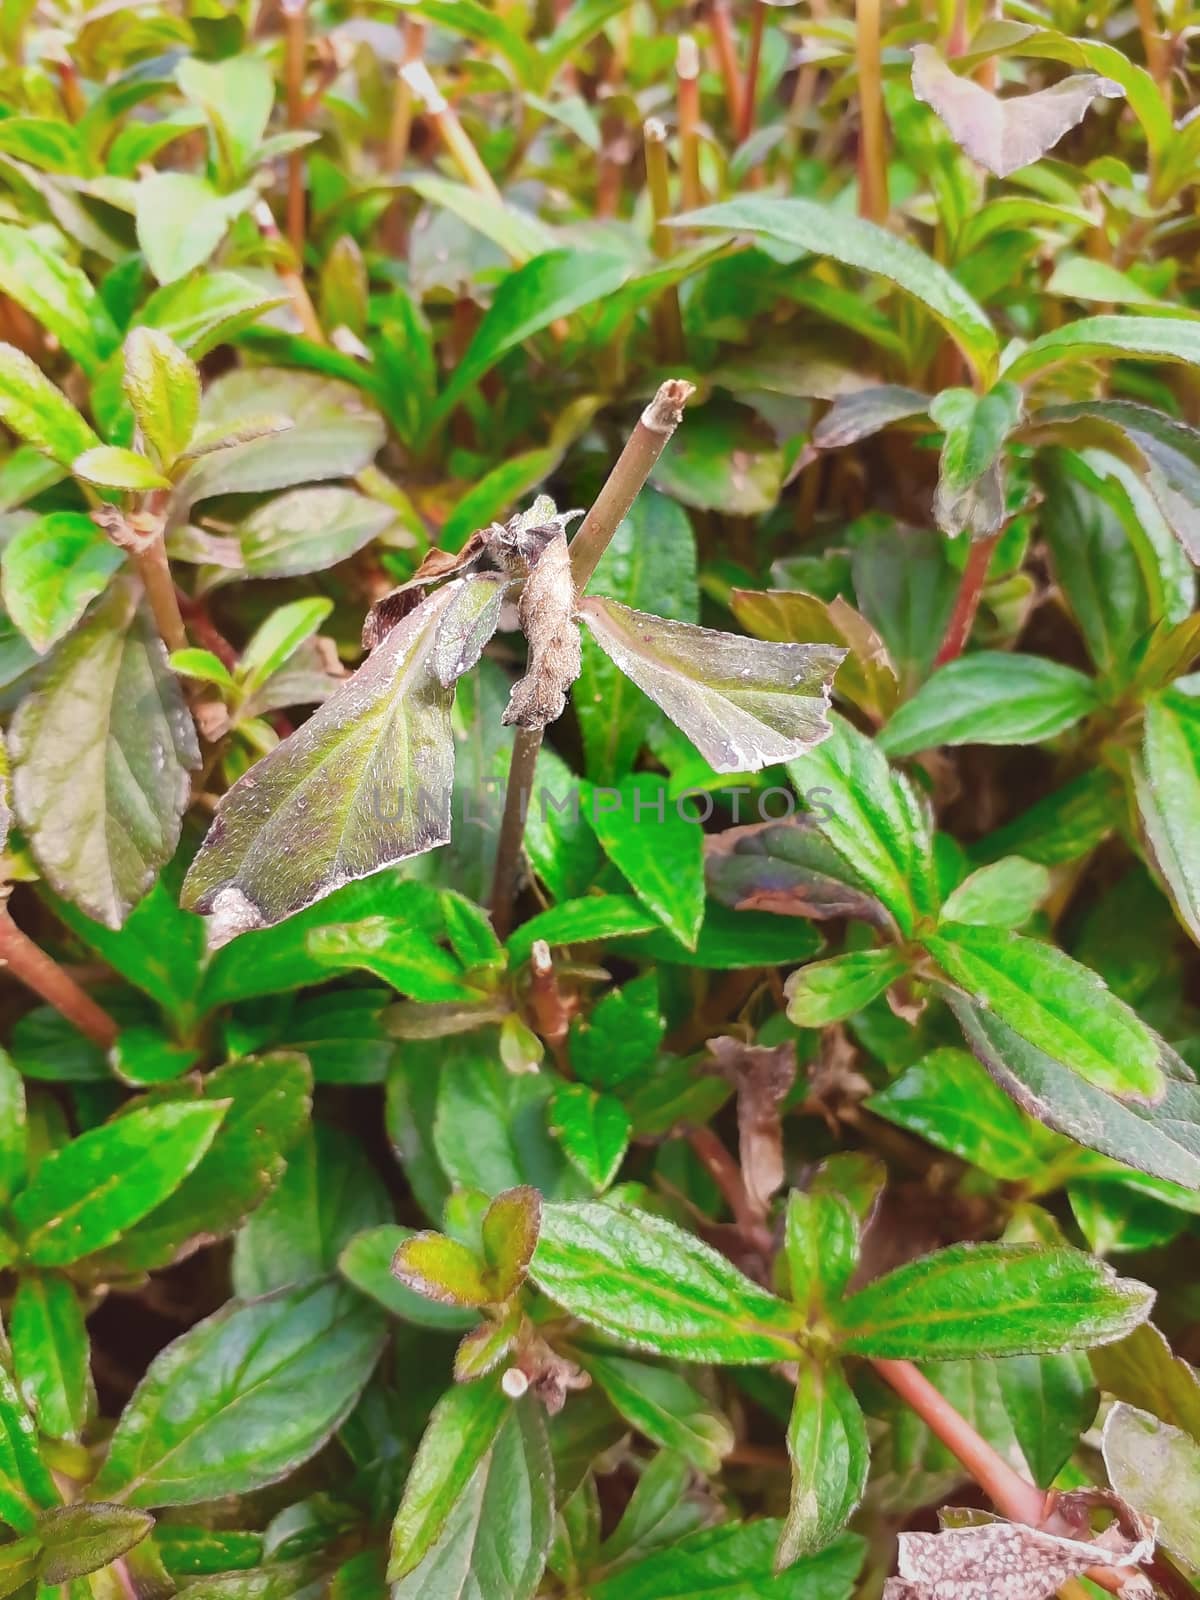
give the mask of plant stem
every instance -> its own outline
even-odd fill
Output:
[[[671,213],[665,126],[658,118],[651,118],[643,125],[647,183],[654,220],[653,245],[656,255],[665,259],[674,252],[674,237],[665,220]],[[664,364],[680,364],[685,356],[681,314],[677,288],[672,286],[664,290],[653,311],[659,355]]]
[[[1155,9],[1154,0],[1135,0],[1135,9],[1147,67],[1170,106],[1170,55],[1167,42],[1159,30]]]
[[[585,590],[598,562],[682,418],[683,408],[694,387],[682,379],[664,381],[640,418],[608,478],[571,543],[571,572],[577,594]],[[498,937],[505,939],[512,927],[526,816],[544,730],[516,728],[498,841],[490,902],[493,924]]]
[[[943,665],[961,655],[968,641],[977,612],[991,557],[999,538],[999,533],[972,541],[946,632],[934,662],[935,667]]]
[[[491,895],[491,916],[497,937],[504,941],[512,929],[526,817],[544,730],[517,727],[515,735],[497,847]]]
[[[729,119],[736,136],[744,117],[743,95],[744,85],[737,59],[737,54],[728,0],[714,0],[711,13],[711,23],[714,48],[724,85]]]
[[[583,593],[601,556],[632,505],[658,459],[682,419],[683,409],[695,386],[681,379],[670,379],[662,384],[640,418],[600,493],[577,530],[570,547],[572,575],[578,592]]]
[[[404,21],[402,63],[396,79],[391,123],[389,127],[386,155],[387,170],[391,172],[401,168],[408,155],[413,117],[413,90],[402,69],[422,60],[426,29],[425,23],[418,18],[408,17]]]
[[[503,205],[499,190],[454,111],[434,82],[423,60],[416,60],[402,67],[401,73],[435,125],[442,140],[469,186],[482,198]]]
[[[285,78],[288,128],[292,131],[302,130],[305,120],[304,79],[307,54],[307,21],[305,0],[283,0],[282,8],[285,28]],[[287,212],[287,235],[299,262],[303,261],[306,233],[305,161],[302,151],[296,150],[288,154]]]
[[[910,1361],[872,1358],[872,1366],[915,1412],[988,1495],[998,1510],[1009,1520],[1037,1528],[1052,1523],[1053,1497],[1022,1478]],[[1119,1594],[1132,1572],[1098,1565],[1085,1574],[1090,1580],[1114,1594]]]
[[[768,7],[765,0],[754,0],[749,48],[741,105],[741,118],[737,130],[739,142],[743,142],[750,137],[755,127],[757,93],[763,40]]]
[[[160,636],[169,653],[186,648],[188,640],[165,548],[163,533],[160,529],[145,547],[132,553],[134,563],[140,578]]]
[[[685,210],[695,209],[703,203],[703,192],[700,179],[699,144],[700,101],[699,96],[699,52],[691,35],[682,35],[678,41],[676,61],[682,197]]]
[[[320,321],[299,271],[283,262],[277,262],[276,273],[288,291],[294,312],[306,337],[318,345],[327,343]],[[254,206],[254,219],[264,238],[273,243],[279,242],[282,237],[269,206],[265,200],[261,200]]]
[[[860,135],[859,152],[859,210],[862,217],[882,225],[887,221],[889,210],[886,137],[882,88],[880,33],[880,0],[856,0],[856,46],[859,80]]]
[[[687,1135],[688,1142],[721,1192],[732,1214],[739,1233],[748,1246],[765,1255],[769,1255],[773,1245],[771,1232],[749,1199],[741,1167],[712,1128],[706,1125],[689,1128]]]
[[[103,1050],[109,1050],[118,1038],[119,1028],[114,1019],[101,1007],[48,955],[15,925],[6,906],[0,909],[0,960],[18,980],[51,1006]]]

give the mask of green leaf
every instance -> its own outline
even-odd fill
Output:
[[[1141,766],[1134,769],[1135,786],[1140,817],[1155,861],[1181,921],[1195,940],[1200,943],[1200,701],[1172,690],[1148,698],[1145,709]]]
[[[966,75],[958,76],[927,43],[913,47],[912,81],[914,96],[938,113],[958,145],[991,173],[1003,178],[1039,160],[1081,121],[1096,97],[1114,97],[1119,91],[1106,79],[1093,74],[1072,75],[1047,88],[1002,99]]]
[[[509,1298],[524,1282],[540,1229],[541,1197],[536,1190],[526,1185],[512,1188],[497,1195],[484,1214],[481,1225],[481,1244],[490,1280],[499,1298]]]
[[[597,792],[588,811],[595,832],[609,859],[621,872],[637,896],[686,948],[695,949],[704,915],[703,834],[698,819],[693,820],[669,796],[666,781],[653,775],[638,773],[623,778],[615,789]]]
[[[38,1509],[58,1505],[61,1499],[48,1467],[43,1463],[38,1446],[36,1425],[21,1397],[8,1366],[6,1356],[0,1363],[0,1518],[18,1533],[31,1533],[36,1525]]]
[[[0,1596],[21,1595],[23,1600],[33,1591],[25,1587],[37,1574],[41,1549],[40,1543],[35,1537],[22,1537],[0,1546]]]
[[[1045,867],[1017,856],[1004,856],[968,875],[948,896],[942,908],[942,917],[946,922],[986,925],[1007,928],[1018,928],[1031,919],[1038,906],[1048,897],[1051,887],[1051,876]]]
[[[255,631],[242,652],[237,669],[238,679],[245,693],[250,694],[261,688],[319,628],[333,610],[333,602],[325,597],[311,597],[293,601],[277,608]]]
[[[7,1052],[0,1050],[0,1207],[5,1207],[14,1192],[25,1180],[27,1168],[27,1125],[25,1092],[22,1078]]]
[[[581,602],[579,615],[605,654],[668,715],[717,772],[753,772],[773,763],[795,758],[827,737],[830,684],[845,651],[835,646],[760,642],[655,616],[591,596]]]
[[[833,716],[831,736],[820,746],[787,766],[793,784],[812,809],[817,827],[861,882],[893,916],[901,933],[910,934],[919,916],[933,914],[937,903],[929,822],[914,790],[904,777],[891,771],[880,747],[840,717]]]
[[[249,1216],[294,1164],[303,1168],[304,1151],[295,1148],[310,1111],[311,1075],[304,1057],[277,1051],[258,1058],[230,1062],[205,1075],[202,1092],[205,1101],[229,1105],[223,1120],[205,1155],[168,1198],[127,1231],[111,1249],[88,1260],[88,1270],[101,1278],[114,1272],[145,1272],[185,1259],[196,1249],[230,1233]],[[181,1085],[165,1092],[172,1095],[188,1092]]]
[[[482,196],[473,188],[433,173],[418,172],[404,175],[405,184],[428,203],[451,212],[494,244],[517,264],[555,249],[556,233],[534,214],[502,200],[499,204]]]
[[[500,1060],[494,1036],[472,1035],[459,1054],[441,1062],[432,1135],[437,1158],[453,1186],[494,1196],[527,1186],[552,1199],[573,1199],[587,1192],[587,1184],[573,1169],[547,1127],[547,1103],[554,1089],[547,1073],[509,1071]]]
[[[1183,1359],[1175,1356],[1163,1334],[1150,1323],[1143,1323],[1122,1340],[1092,1352],[1090,1360],[1097,1379],[1105,1391],[1135,1407],[1150,1411],[1162,1421],[1185,1431],[1200,1445],[1200,1375]]]
[[[945,1046],[925,1055],[885,1089],[864,1102],[871,1111],[1005,1182],[1037,1181],[1046,1170],[1049,1148],[1056,1136],[1045,1133],[1021,1111],[967,1051]]]
[[[585,1083],[563,1083],[556,1087],[549,1108],[550,1128],[570,1161],[598,1192],[608,1188],[619,1170],[628,1145],[631,1129],[629,1114],[615,1096],[594,1090]]]
[[[108,1245],[152,1210],[184,1181],[211,1144],[227,1110],[226,1101],[212,1104],[173,1103],[141,1107],[89,1131],[46,1156],[27,1188],[13,1202],[12,1214],[25,1260],[40,1266],[66,1265]]]
[[[521,345],[554,322],[601,301],[618,289],[629,275],[632,266],[626,257],[563,249],[546,252],[509,274],[502,282],[488,310],[435,407],[434,415],[442,418],[509,351]]]
[[[336,486],[299,488],[267,501],[236,527],[235,537],[240,544],[244,567],[241,573],[214,570],[209,587],[236,577],[273,578],[291,577],[324,570],[352,556],[396,522],[393,508],[350,489]],[[281,436],[294,449],[293,429]]]
[[[229,340],[269,310],[287,302],[286,292],[273,292],[257,282],[233,272],[212,271],[169,284],[152,293],[138,315],[138,324],[162,331],[197,361],[218,345]]]
[[[838,1362],[807,1356],[799,1362],[796,1390],[787,1436],[792,1468],[790,1507],[777,1549],[776,1566],[781,1570],[829,1545],[843,1528],[864,1494],[870,1458],[866,1421]]]
[[[785,1226],[785,1248],[791,1299],[809,1320],[829,1303],[842,1298],[858,1263],[859,1223],[849,1200],[839,1193],[820,1190],[805,1192],[794,1190],[788,1196]]]
[[[213,825],[184,882],[183,905],[213,915],[225,935],[278,922],[346,883],[447,841],[454,752],[449,716],[456,678],[475,661],[498,620],[504,580],[483,574],[445,584],[393,629],[363,665],[297,733],[278,746],[224,796]],[[294,850],[292,828],[302,825],[307,846],[300,855]]]
[[[8,344],[0,343],[0,421],[17,435],[65,466],[99,443],[95,434],[76,409],[23,352]]]
[[[199,419],[201,398],[199,372],[191,360],[167,334],[151,328],[138,326],[128,335],[124,347],[124,389],[142,433],[166,468],[186,451]]]
[[[85,273],[48,247],[33,229],[0,223],[0,291],[26,309],[88,374],[93,376],[117,337],[110,318]]]
[[[169,487],[169,481],[147,457],[131,450],[116,446],[98,446],[79,455],[72,464],[72,473],[85,481],[113,489],[128,491],[140,491]]]
[[[1083,1349],[1117,1340],[1147,1318],[1154,1292],[1133,1280],[1117,1278],[1109,1267],[1080,1251],[1021,1245],[954,1245],[892,1271],[856,1293],[834,1310],[840,1347],[847,1352],[894,1359],[950,1359],[963,1356],[995,1356]]]
[[[718,511],[730,516],[755,517],[772,509],[781,495],[785,468],[784,456],[772,434],[754,414],[738,406],[711,402],[691,417],[654,468],[653,482],[673,498],[699,510]]]
[[[439,1538],[417,1567],[407,1568],[392,1588],[392,1600],[424,1600],[436,1594],[454,1595],[462,1600],[531,1600],[539,1586],[552,1538],[554,1517],[554,1475],[543,1412],[532,1396],[511,1406],[446,1518]],[[394,1556],[388,1579],[396,1579],[397,1568]]]
[[[436,1405],[421,1440],[391,1532],[390,1582],[398,1581],[417,1568],[437,1542],[455,1505],[460,1502],[477,1470],[488,1457],[513,1408],[502,1393],[497,1382],[488,1380],[449,1388]]]
[[[41,655],[70,630],[124,562],[124,553],[105,537],[90,517],[80,512],[62,511],[39,517],[18,530],[4,547],[0,560],[0,587],[6,608],[13,622]]]
[[[667,496],[648,489],[638,496],[601,558],[588,589],[635,608],[682,621],[696,622],[698,614],[695,540],[685,512]],[[655,715],[652,705],[589,636],[583,639],[583,667],[571,696],[583,737],[587,775],[596,783],[612,783],[631,769]]]
[[[540,1288],[573,1315],[632,1346],[685,1360],[749,1363],[794,1359],[797,1323],[794,1310],[748,1280],[708,1246],[658,1216],[591,1202],[546,1206],[531,1275]]]
[[[419,1003],[459,1002],[467,1004],[485,999],[487,993],[471,980],[458,957],[438,942],[439,932],[420,933],[402,918],[372,917],[353,924],[333,925],[316,930],[309,936],[308,951],[324,966],[332,970],[367,970]]]
[[[645,910],[631,895],[598,894],[564,902],[530,919],[511,936],[507,946],[511,962],[516,965],[528,960],[533,943],[541,939],[551,946],[573,945],[633,934],[642,934],[660,925],[658,917]]]
[[[113,584],[79,629],[62,644],[17,713],[10,732],[16,810],[37,862],[53,888],[107,927],[118,928],[174,851],[190,793],[189,771],[200,763],[194,726],[176,680],[167,667],[165,651],[134,585]],[[64,760],[72,780],[64,784]]]
[[[984,311],[946,269],[915,247],[882,227],[810,200],[746,197],[692,211],[673,221],[676,226],[714,228],[737,234],[750,234],[784,246],[822,256],[830,256],[844,264],[885,278],[918,300],[949,333],[980,377],[990,380],[1000,353],[997,337]]]
[[[964,994],[1039,1049],[1069,1067],[1089,1083],[1112,1093],[1140,1096],[1151,1102],[1161,1099],[1165,1086],[1159,1044],[1132,1010],[1109,991],[1099,976],[1054,947],[1001,929],[946,923],[940,933],[927,935],[924,943],[936,962]]]
[[[37,1533],[43,1547],[38,1569],[39,1580],[48,1585],[65,1584],[108,1565],[140,1543],[154,1528],[154,1519],[146,1513],[122,1506],[90,1501],[50,1509],[39,1519]]]
[[[136,1506],[195,1504],[229,1494],[243,1494],[274,1482],[310,1458],[349,1414],[377,1361],[384,1340],[384,1322],[377,1310],[349,1287],[331,1282],[307,1283],[247,1304],[231,1301],[170,1344],[155,1359],[124,1410],[93,1492]]]
[[[962,387],[943,390],[930,404],[929,413],[933,422],[944,431],[933,517],[942,531],[954,537],[966,530],[974,539],[997,533],[1006,519],[1004,445],[1021,416],[1023,396],[1015,385],[1002,381],[981,397]]]
[[[1110,1410],[1104,1426],[1101,1446],[1111,1487],[1141,1515],[1158,1520],[1158,1543],[1173,1557],[1193,1571],[1200,1569],[1200,1446],[1183,1431],[1147,1413],[1120,1402]]]
[[[1008,381],[1026,383],[1063,364],[1089,364],[1101,359],[1131,359],[1200,365],[1200,324],[1175,318],[1112,315],[1078,318],[1033,340],[1004,370]]]
[[[219,164],[229,180],[237,180],[252,163],[256,151],[265,134],[274,98],[274,80],[266,62],[249,55],[237,55],[217,63],[184,56],[174,74],[184,96],[206,114],[219,156]]]
[[[892,948],[847,953],[829,960],[801,967],[788,978],[786,985],[788,1018],[799,1027],[820,1027],[839,1020],[861,1010],[907,973],[908,963],[902,953]]]
[[[230,671],[218,657],[210,651],[202,648],[189,647],[171,652],[168,663],[172,670],[184,676],[228,690],[235,688],[235,681]]]
[[[578,1019],[571,1025],[570,1058],[576,1077],[598,1090],[610,1089],[631,1078],[637,1077],[656,1060],[667,1027],[662,1012],[657,974],[649,972],[604,995],[585,1018]]]
[[[775,1572],[775,1556],[783,1526],[778,1519],[760,1518],[748,1523],[731,1522],[693,1534],[590,1584],[589,1600],[720,1600],[850,1600],[863,1558],[863,1542],[849,1534],[835,1541],[820,1553],[802,1559],[783,1573]]]
[[[392,1207],[382,1183],[364,1160],[358,1143],[347,1133],[321,1122],[310,1123],[288,1151],[284,1179],[239,1231],[234,1250],[233,1279],[235,1293],[246,1299],[336,1272],[341,1249],[360,1231],[392,1219]]]
[[[388,1223],[358,1232],[344,1245],[338,1259],[339,1272],[356,1288],[376,1301],[395,1317],[418,1326],[465,1332],[478,1325],[478,1318],[471,1311],[434,1302],[401,1283],[392,1272],[392,1262],[400,1246],[413,1235],[412,1229]]]
[[[587,1348],[577,1351],[582,1367],[603,1390],[625,1422],[653,1444],[678,1453],[699,1472],[714,1475],[735,1443],[734,1432],[727,1420],[686,1379],[674,1371],[606,1351]]]
[[[879,736],[879,744],[890,756],[900,757],[939,745],[984,744],[1031,744],[1055,737],[1097,709],[1099,701],[1093,681],[1077,670],[1041,657],[1002,652],[978,652],[950,662],[938,670],[894,715]]]
[[[254,191],[246,189],[222,196],[206,178],[190,172],[153,173],[139,180],[136,191],[136,223],[138,243],[156,280],[163,285],[174,283],[209,260],[222,241],[232,221],[253,203]]]
[[[1045,1052],[984,1007],[972,1004],[965,995],[952,991],[946,996],[974,1053],[1015,1102],[1050,1127],[1139,1171],[1192,1188],[1200,1188],[1200,1090],[1187,1074],[1172,1070],[1162,1102],[1152,1106],[1137,1098],[1121,1099],[1091,1084],[1069,1066]]]
[[[20,1277],[10,1314],[10,1331],[14,1374],[44,1436],[59,1439],[78,1439],[89,1418],[92,1402],[89,1343],[82,1308],[75,1289],[64,1276],[24,1272]]]

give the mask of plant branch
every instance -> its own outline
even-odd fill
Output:
[[[700,100],[699,95],[699,53],[694,39],[689,35],[682,35],[678,41],[676,59],[682,198],[685,211],[695,209],[703,203],[703,193],[700,176],[699,149]]]
[[[762,47],[768,6],[765,0],[753,0],[753,7],[749,48],[741,104],[741,117],[737,132],[739,142],[745,142],[754,130],[756,115],[756,106]]]
[[[886,136],[882,90],[880,27],[880,0],[856,0],[856,45],[859,81],[860,132],[859,155],[859,215],[880,225],[886,223],[889,211]]]
[[[934,662],[935,667],[941,666],[961,655],[969,639],[978,609],[992,554],[999,539],[999,533],[972,541],[946,632]]]
[[[302,130],[305,118],[304,81],[308,42],[307,31],[306,0],[282,0],[285,34],[285,83],[287,103],[287,123],[290,131]],[[293,150],[288,154],[287,215],[287,235],[298,260],[303,261],[306,233],[305,161],[303,150]]]
[[[576,592],[582,594],[601,557],[679,423],[693,386],[680,378],[664,381],[640,418],[608,478],[570,545],[571,572]],[[498,841],[490,903],[494,929],[502,940],[511,932],[526,817],[544,730],[516,728]]]
[[[0,960],[18,980],[35,993],[103,1050],[109,1050],[118,1038],[119,1028],[114,1019],[101,1007],[48,955],[19,929],[5,906],[0,909]]]
[[[672,231],[665,220],[671,213],[665,126],[658,118],[649,118],[643,126],[647,184],[654,221],[653,244],[656,255],[665,260],[673,253],[675,243]],[[684,359],[684,342],[678,290],[672,285],[663,292],[652,311],[660,360],[668,364],[678,364]]]
[[[714,0],[711,13],[711,22],[714,48],[720,73],[723,80],[730,123],[736,138],[744,117],[743,95],[744,86],[738,60],[728,0]]]
[[[419,58],[404,65],[400,74],[421,103],[467,183],[482,198],[503,205],[502,197],[493,179],[453,109],[436,85],[423,59]]]
[[[985,1492],[1002,1515],[1012,1521],[1055,1532],[1053,1511],[1054,1497],[1019,1475],[915,1366],[911,1361],[871,1358],[874,1369],[917,1414]],[[1092,1582],[1119,1596],[1130,1575],[1130,1571],[1097,1565],[1085,1574]]]

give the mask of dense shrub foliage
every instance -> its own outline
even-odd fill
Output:
[[[864,1600],[1199,1592],[1200,1059],[1195,942],[1200,941],[1200,301],[1191,15],[1155,6],[786,4],[628,0],[164,0],[84,8],[17,0],[0,7],[0,623],[6,906],[0,906],[0,1594],[28,1600]]]

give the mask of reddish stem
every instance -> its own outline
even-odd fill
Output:
[[[0,960],[16,978],[56,1010],[105,1052],[115,1043],[119,1030],[116,1021],[101,1007],[48,955],[16,926],[6,908],[0,911]]]
[[[741,127],[744,115],[743,99],[744,85],[737,58],[736,44],[727,0],[715,0],[711,16],[713,42],[719,70],[723,80],[730,123],[736,134]]]
[[[1000,536],[999,533],[972,541],[946,632],[934,662],[934,667],[939,667],[961,655],[968,641],[978,609],[991,558]]]
[[[755,125],[757,92],[767,8],[766,0],[754,0],[748,58],[741,102],[741,116],[737,131],[739,142],[743,142],[750,137]]]

